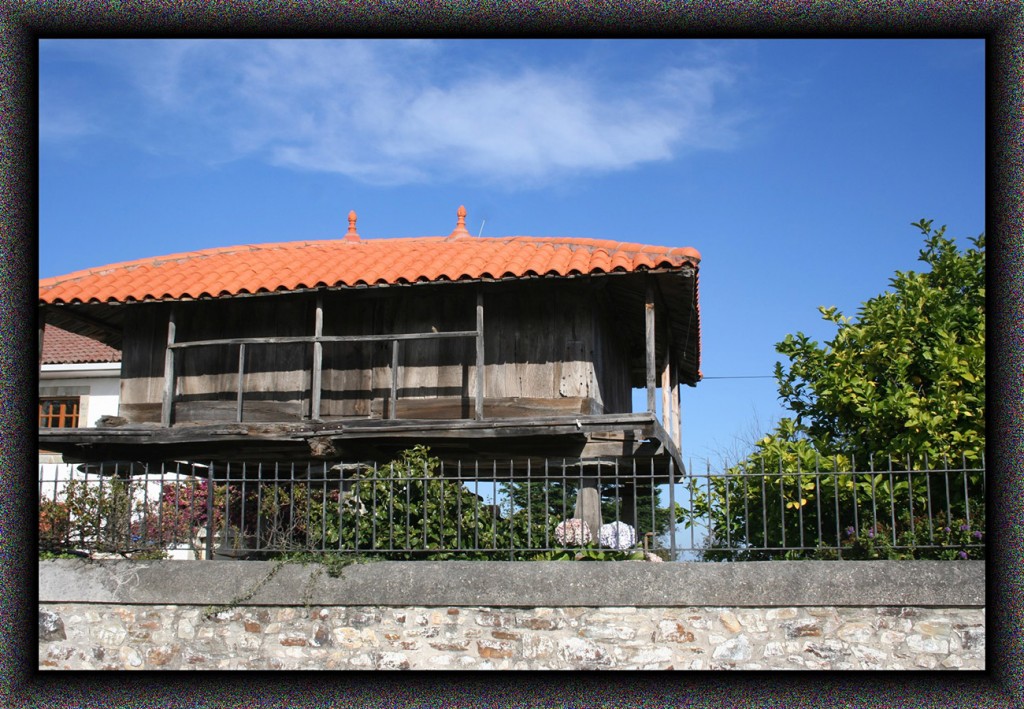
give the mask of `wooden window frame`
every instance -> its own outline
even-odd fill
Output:
[[[46,396],[39,398],[39,428],[43,429],[62,428],[78,428],[79,420],[81,409],[81,396]],[[44,413],[44,406],[48,403],[59,403],[57,413],[51,412]]]

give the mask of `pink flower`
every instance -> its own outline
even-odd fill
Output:
[[[556,540],[560,545],[567,546],[581,546],[591,541],[592,537],[589,527],[584,520],[573,518],[561,522],[555,529],[555,536]]]

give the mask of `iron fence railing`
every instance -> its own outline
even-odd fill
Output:
[[[683,481],[687,523],[691,536],[688,551],[702,560],[760,560],[780,558],[860,559],[885,558],[983,559],[985,555],[985,468],[983,454],[974,459],[948,459],[872,457],[858,467],[856,459],[840,457],[815,457],[805,468],[799,460],[782,462],[753,459],[729,468],[727,473],[713,473],[708,465],[704,474],[689,474]]]
[[[83,466],[41,465],[39,483],[39,541],[41,551],[181,558],[271,558],[288,553],[340,554],[396,559],[475,559],[646,558],[669,560],[748,560],[786,558],[981,558],[985,557],[984,461],[918,465],[892,460],[857,471],[850,460],[793,472],[759,465],[731,467],[728,472],[677,473],[675,467],[629,459],[585,460],[443,461],[412,453],[391,464],[176,463],[152,465],[112,463]],[[601,508],[597,530],[573,520],[585,489]]]

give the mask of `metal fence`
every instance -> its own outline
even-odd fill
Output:
[[[713,473],[708,465],[705,473],[685,476],[683,496],[688,502],[685,518],[691,537],[686,551],[694,558],[706,560],[761,560],[781,558],[856,559],[888,558],[977,559],[985,558],[985,457],[930,460],[926,456],[919,460],[882,456],[858,465],[857,459],[815,457],[805,469],[798,460],[769,464],[764,460],[751,460],[729,468],[727,473]]]
[[[857,471],[851,460],[796,473],[748,465],[721,472],[680,473],[673,467],[627,459],[591,460],[444,461],[413,453],[392,464],[275,463],[41,466],[39,488],[39,540],[41,552],[180,558],[270,558],[293,553],[336,554],[395,559],[620,559],[656,557],[662,560],[749,560],[783,558],[985,558],[984,463],[930,466],[892,460]],[[601,527],[586,530],[573,518],[582,489],[600,500]]]

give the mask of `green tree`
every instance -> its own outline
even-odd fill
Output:
[[[897,272],[887,291],[863,303],[855,319],[844,316],[834,308],[820,308],[823,318],[837,326],[836,337],[822,345],[801,333],[787,335],[775,348],[789,359],[789,366],[775,365],[781,401],[794,415],[781,420],[772,432],[756,442],[754,451],[705,490],[692,493],[693,513],[710,516],[712,527],[705,559],[774,558],[771,548],[818,543],[845,548],[844,557],[921,557],[964,558],[966,543],[978,543],[983,536],[984,498],[983,455],[985,439],[984,392],[985,260],[984,234],[970,240],[972,247],[962,250],[928,219],[914,224],[925,237],[919,257],[929,270]],[[953,468],[977,468],[969,473],[906,473],[947,465]],[[872,475],[809,475],[816,471],[841,472],[873,470]],[[791,552],[789,556],[828,556],[830,552]]]

